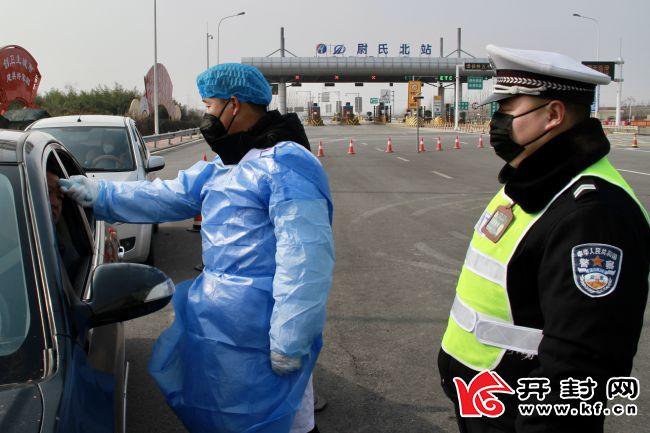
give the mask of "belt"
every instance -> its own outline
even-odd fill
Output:
[[[474,334],[479,342],[484,344],[518,352],[530,355],[537,355],[539,345],[543,336],[542,330],[538,329],[514,325],[493,317],[486,315],[475,310],[463,303],[457,294],[455,298],[451,311],[451,316],[460,327],[466,331]]]

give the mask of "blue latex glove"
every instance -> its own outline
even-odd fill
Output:
[[[97,199],[99,191],[99,187],[98,183],[81,175],[70,176],[70,179],[59,179],[59,184],[63,192],[68,196],[75,200],[79,204],[84,207],[92,207]]]
[[[270,356],[272,368],[275,373],[279,375],[285,375],[293,372],[300,369],[302,364],[300,357],[291,357],[274,352],[271,352],[271,356]]]

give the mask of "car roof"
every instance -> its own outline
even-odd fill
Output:
[[[34,129],[50,127],[67,127],[90,126],[111,126],[124,127],[129,118],[122,116],[98,115],[75,115],[73,116],[63,116],[47,118],[39,120],[30,125],[29,129]]]
[[[0,163],[5,162],[17,162],[17,152],[18,144],[22,139],[25,134],[23,131],[11,130],[4,130],[0,129]]]
[[[29,132],[31,131],[6,130],[0,129],[0,163],[20,163],[24,162],[24,158],[41,153],[44,146],[56,139],[49,134],[39,131]]]

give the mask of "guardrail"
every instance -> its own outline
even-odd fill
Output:
[[[607,125],[603,125],[603,129],[607,132],[612,133],[623,133],[632,134],[639,133],[639,129],[641,129],[637,126],[632,126],[628,125],[624,126]]]
[[[161,141],[168,140],[168,145],[171,145],[171,141],[176,138],[180,138],[182,143],[184,137],[190,136],[191,137],[195,135],[200,134],[199,128],[194,128],[190,129],[182,130],[166,133],[155,135],[151,135],[142,137],[145,143],[149,143],[153,142],[156,149],[157,143]]]

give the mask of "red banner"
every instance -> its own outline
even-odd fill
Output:
[[[28,107],[33,107],[41,78],[37,63],[30,53],[21,47],[13,45],[0,48],[0,115],[4,113],[12,102],[17,100],[23,103]]]

